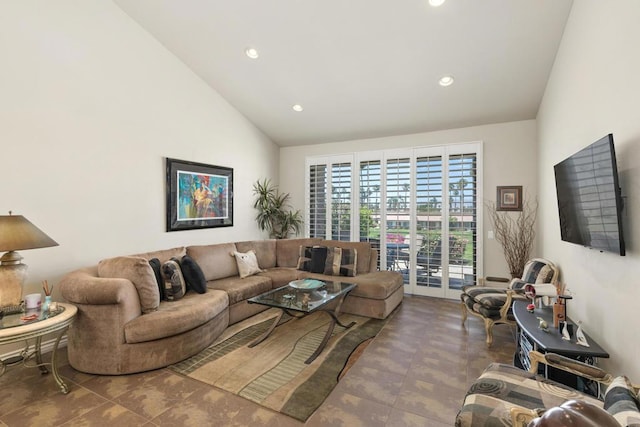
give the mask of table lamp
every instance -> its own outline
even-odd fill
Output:
[[[0,252],[7,251],[0,259],[0,309],[21,304],[23,285],[27,276],[27,265],[21,262],[23,257],[16,251],[21,250],[58,246],[56,242],[21,215],[12,215],[11,210],[8,215],[0,216]]]

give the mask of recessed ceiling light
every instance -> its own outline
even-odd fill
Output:
[[[439,79],[439,84],[444,87],[445,87],[449,86],[453,84],[454,80],[453,76],[447,75],[445,75]]]
[[[254,48],[250,48],[252,47],[245,49],[245,53],[249,58],[253,59],[257,59],[259,56],[259,55],[258,51]]]
[[[302,112],[304,108],[299,104],[296,104],[292,106],[292,109],[297,112]]]
[[[429,0],[429,4],[433,7],[437,7],[442,5],[445,1],[446,0]]]

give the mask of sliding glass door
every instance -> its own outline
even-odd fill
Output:
[[[401,272],[407,293],[450,298],[458,298],[462,285],[474,283],[481,267],[481,253],[478,242],[481,209],[477,206],[481,199],[480,188],[481,143],[356,153],[350,157],[346,156],[307,159],[307,234],[312,237],[367,241],[379,250],[379,268]]]

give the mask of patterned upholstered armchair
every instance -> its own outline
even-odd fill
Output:
[[[543,354],[533,350],[529,355],[532,362],[530,370],[525,371],[510,365],[492,362],[485,370],[470,386],[455,421],[455,427],[474,427],[503,426],[526,427],[567,426],[602,427],[615,425],[628,427],[640,425],[640,411],[637,400],[640,385],[632,383],[626,376],[614,376],[599,368],[553,353]],[[547,372],[541,365],[545,365],[598,383],[604,392],[602,400],[546,378],[537,372]]]
[[[479,285],[463,286],[461,296],[462,318],[463,326],[466,321],[468,313],[481,318],[485,324],[487,346],[491,346],[493,340],[492,329],[495,324],[515,324],[511,308],[514,299],[524,299],[524,287],[528,284],[558,284],[559,276],[559,270],[552,262],[539,258],[535,258],[528,261],[525,265],[522,278],[509,281],[508,279],[487,277],[479,280]],[[497,286],[486,286],[487,282],[495,282]],[[499,287],[500,282],[503,286]]]

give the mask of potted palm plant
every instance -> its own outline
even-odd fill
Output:
[[[280,193],[277,186],[273,185],[269,179],[265,179],[262,181],[259,180],[254,183],[253,192],[256,197],[254,204],[254,208],[258,210],[256,217],[257,224],[262,231],[267,231],[272,238],[281,239],[286,239],[293,233],[298,234],[301,229],[303,223],[303,219],[299,210],[292,210],[289,201],[290,193]]]

